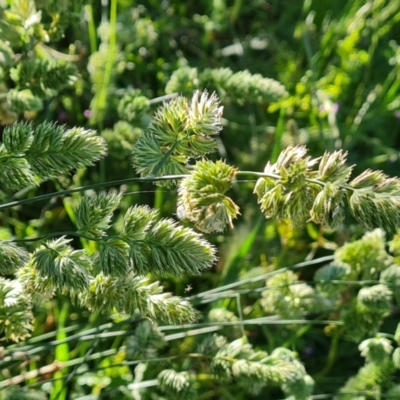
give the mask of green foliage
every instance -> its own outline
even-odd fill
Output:
[[[266,313],[288,319],[298,319],[302,317],[327,312],[338,313],[340,321],[344,323],[344,333],[348,339],[358,341],[376,334],[386,317],[391,314],[393,298],[396,291],[395,279],[391,279],[393,270],[397,269],[398,265],[390,265],[391,258],[385,249],[384,233],[380,230],[367,233],[362,239],[344,245],[335,252],[335,261],[318,269],[314,275],[315,288],[299,280],[298,276],[291,271],[286,271],[274,274],[267,278],[265,288],[259,303]],[[352,289],[349,284],[368,279],[376,279],[360,289]]]
[[[0,392],[0,399],[3,400],[45,400],[46,396],[44,392],[42,392],[35,390],[31,390],[19,388],[10,388],[12,389],[8,389],[1,391]]]
[[[141,359],[151,359],[157,357],[157,351],[165,347],[167,344],[165,337],[160,331],[157,326],[147,320],[145,320],[139,324],[135,330],[135,334],[129,337],[127,341],[127,358],[132,360]]]
[[[396,348],[392,355],[392,357],[393,365],[394,365],[396,369],[400,369],[400,348]]]
[[[77,18],[76,14],[71,10],[82,2],[65,1],[61,4],[53,1],[47,2],[45,10],[38,10],[37,6],[41,4],[32,0],[17,0],[0,5],[0,14],[1,18],[0,29],[2,39],[0,45],[2,56],[0,60],[0,95],[5,94],[6,102],[0,104],[0,121],[7,123],[15,121],[18,114],[37,112],[43,109],[45,101],[55,96],[67,87],[71,87],[77,79],[77,70],[74,65],[66,61],[69,57],[50,48],[45,43],[61,39],[67,26]]]
[[[347,289],[346,288],[345,284],[341,285],[337,281],[344,280],[350,273],[350,266],[347,264],[338,262],[336,263],[330,264],[322,267],[317,270],[314,276],[314,282],[316,283],[318,291],[325,295],[332,298],[336,298],[340,293]]]
[[[385,381],[387,380],[387,376],[390,376],[393,371],[393,367],[388,363],[381,365],[377,365],[374,363],[369,363],[360,369],[357,375],[347,381],[343,388],[340,389],[339,394],[335,399],[355,400],[356,399],[375,398],[385,391]],[[356,398],[354,393],[359,393],[357,392],[364,393]]]
[[[129,159],[132,152],[134,144],[138,137],[138,136],[142,134],[142,129],[134,127],[128,123],[124,121],[118,121],[113,127],[112,129],[108,129],[104,130],[101,134],[107,144],[109,154],[118,161],[127,160]]]
[[[277,274],[267,280],[266,285],[266,290],[262,294],[261,304],[267,314],[277,314],[283,318],[291,319],[295,319],[312,312],[318,311],[318,307],[323,307],[322,303],[317,301],[316,295],[312,287],[304,283],[299,282],[295,274],[290,271]]]
[[[392,268],[390,265],[392,258],[386,251],[385,247],[384,232],[378,229],[372,232],[366,233],[360,240],[346,244],[337,250],[335,256],[337,262],[343,264],[342,270],[347,272],[338,280],[345,282],[348,280],[375,280],[376,284],[379,277],[382,283],[364,287],[359,290],[356,298],[351,302],[348,310],[343,310],[344,321],[350,337],[356,340],[358,340],[366,335],[373,335],[377,332],[385,317],[391,313],[391,304],[393,297],[392,286],[389,281],[385,278]],[[337,286],[341,293],[346,293],[347,289],[339,283]]]
[[[287,396],[295,396],[299,399],[305,399],[310,395],[313,385],[313,381],[306,373],[303,367],[292,352],[283,348],[278,348],[270,355],[261,351],[254,351],[243,337],[231,343],[228,343],[218,351],[213,360],[211,367],[218,376],[229,381],[233,379],[237,380],[239,386],[243,387],[252,394],[258,394],[266,384],[280,386]]]
[[[371,338],[373,339],[364,340],[359,346],[359,350],[361,351],[361,355],[365,358],[367,362],[372,362],[376,364],[380,364],[386,362],[389,358],[392,353],[393,348],[389,340],[385,338]]]
[[[358,293],[357,298],[351,302],[349,309],[343,312],[343,317],[349,338],[357,341],[367,336],[373,335],[377,333],[379,328],[383,322],[384,318],[390,314],[391,308],[392,292],[384,285],[374,285],[374,286],[362,288]]]
[[[145,96],[141,95],[141,92],[137,90],[132,90],[126,94],[121,100],[118,105],[118,113],[120,118],[135,126],[140,126],[146,127],[148,124],[149,117],[147,116],[147,112],[149,108],[149,100]]]
[[[375,285],[371,287],[362,288],[359,292],[357,298],[360,307],[368,309],[371,312],[375,312],[379,314],[388,315],[391,309],[391,305],[390,303],[392,296],[392,292],[388,289],[386,285]]]
[[[399,265],[395,263],[391,265],[388,268],[383,271],[380,277],[380,281],[390,286],[393,292],[394,297],[396,302],[399,307],[400,303],[400,265]]]
[[[395,366],[391,358],[393,347],[388,339],[380,337],[376,337],[364,341],[358,346],[362,356],[366,358],[366,365],[360,369],[357,375],[347,381],[345,385],[340,391],[340,395],[334,398],[343,398],[347,399],[354,398],[354,393],[361,392],[363,393],[362,397],[356,398],[375,398],[382,395],[388,389],[387,395],[390,397],[397,390],[395,385],[386,378],[392,375]]]
[[[350,266],[351,270],[349,274],[350,279],[376,279],[379,273],[389,266],[391,259],[390,255],[386,252],[385,245],[385,234],[382,230],[378,229],[371,232],[368,232],[359,240],[346,244],[336,252],[335,257],[339,262],[344,263]]]
[[[17,65],[17,67],[10,70],[10,77],[15,84],[17,90],[29,90],[36,98],[45,99],[55,95],[66,87],[70,86],[73,82],[75,78],[76,72],[72,65],[68,64],[63,61],[50,61],[43,59],[33,59]]]
[[[91,1],[0,0],[0,119],[2,139],[0,146],[0,295],[0,328],[2,343],[0,362],[0,398],[131,398],[143,400],[191,398],[246,399],[250,398],[291,399],[327,398],[369,400],[400,397],[398,307],[400,303],[399,212],[398,141],[400,111],[398,26],[400,11],[398,1],[239,1],[167,2]],[[179,223],[170,218],[176,212]]]

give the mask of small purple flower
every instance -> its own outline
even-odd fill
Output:
[[[310,356],[312,356],[314,352],[314,348],[310,347],[307,347],[304,351],[305,355]]]
[[[400,119],[400,110],[397,110],[394,115],[396,115],[394,116],[398,119]]]
[[[89,109],[86,109],[83,114],[85,118],[90,118],[92,113],[93,112]]]
[[[64,122],[67,118],[67,113],[63,110],[58,113],[58,118],[59,122]]]

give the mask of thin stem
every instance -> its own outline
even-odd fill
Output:
[[[5,240],[4,242],[24,243],[29,242],[34,242],[44,240],[55,237],[66,236],[73,236],[85,239],[90,241],[94,241],[98,242],[102,241],[106,241],[110,239],[118,239],[124,241],[129,244],[133,243],[137,243],[138,241],[129,242],[128,240],[120,236],[107,236],[97,237],[87,236],[83,234],[73,231],[59,231],[61,232],[56,232],[45,235],[32,238],[17,239],[13,239]],[[58,252],[56,251],[58,250],[52,249],[50,250]],[[44,244],[45,248],[48,245]]]
[[[314,378],[320,378],[326,375],[331,369],[333,365],[336,360],[337,356],[338,345],[340,336],[340,332],[338,328],[336,327],[333,332],[333,336],[331,342],[326,364],[322,370],[314,376],[316,377]]]
[[[20,348],[16,347],[15,351],[19,354],[23,354],[23,359],[27,358],[65,343],[90,341],[94,340],[97,341],[101,339],[106,339],[129,336],[135,334],[136,330],[123,330],[107,332],[106,330],[113,327],[113,324],[102,325],[102,328],[94,328],[65,338],[61,340],[54,340],[41,346],[24,346]],[[175,333],[164,336],[164,341],[171,341],[185,338],[185,337],[201,335],[208,333],[215,332],[221,329],[220,326],[212,325],[189,330],[188,331]],[[13,353],[7,349],[7,354],[11,355],[1,361],[0,365],[2,365],[9,360]],[[169,330],[170,326],[159,327],[159,331]],[[126,346],[121,346],[118,350],[124,350]],[[126,321],[118,325],[126,324],[128,322]],[[195,327],[194,323],[193,325],[189,325],[189,327]]]
[[[331,261],[335,258],[333,256],[320,257],[320,258],[309,261],[298,263],[293,265],[293,266],[281,268],[275,271],[260,275],[256,277],[243,280],[213,289],[206,291],[187,299],[191,301],[197,299],[201,299],[208,296],[231,289],[235,288],[239,286],[251,283],[255,283],[259,281],[263,281],[270,277],[283,272],[296,269],[301,268],[312,265]]]
[[[152,171],[152,174],[157,174],[163,167],[166,163],[173,152],[178,146],[182,141],[183,140],[178,140],[176,141],[175,141],[169,150],[165,153],[163,157],[154,168]]]
[[[57,331],[54,331],[31,338],[25,342],[12,345],[8,347],[4,351],[4,356],[12,355],[14,351],[17,352],[24,352],[24,355],[29,354],[32,348],[36,350],[36,344],[46,340],[57,335]],[[118,327],[127,324],[127,321],[116,323],[107,323],[94,328],[89,329],[83,332],[80,332],[72,336],[67,337],[69,341],[72,338],[77,338],[94,333],[102,332],[108,329]],[[80,328],[86,326],[86,324],[80,324],[73,326],[65,327],[64,330],[66,333]],[[59,344],[59,341],[53,341],[48,344],[54,343],[54,346]],[[0,364],[5,361],[5,356],[0,362]]]
[[[172,180],[180,180],[188,177],[191,175],[184,174],[182,175],[170,175],[160,176],[138,177],[98,183],[90,185],[82,186],[66,190],[60,190],[60,191],[42,195],[31,198],[13,201],[6,203],[0,205],[0,210],[19,206],[53,198],[60,196],[65,196],[74,193],[95,189],[113,186],[120,186],[128,183],[139,182],[154,182]],[[261,178],[281,179],[280,175],[270,173],[251,171],[238,171],[236,175],[239,176],[247,176],[249,175]],[[323,186],[327,185],[326,183],[317,179],[307,178],[305,181]],[[344,189],[354,191],[355,189],[348,185],[341,184],[340,187]],[[155,170],[156,173],[160,169],[160,165]],[[170,155],[171,148],[169,152],[165,156]],[[362,190],[361,188],[356,190]]]
[[[236,175],[238,176],[243,175],[250,175],[257,176],[261,178],[265,178],[278,179],[276,180],[282,179],[280,175],[270,173],[251,171],[238,171]],[[316,184],[321,186],[325,186],[326,182],[317,179],[311,178],[305,178],[305,181]],[[344,184],[341,184],[338,186],[344,189],[352,191],[356,190],[356,189],[348,185]],[[370,187],[365,189],[370,190]],[[362,189],[357,189],[360,190]]]
[[[300,329],[296,330],[295,334],[287,341],[283,344],[280,346],[286,348],[290,348],[291,346],[295,346],[297,340],[300,338],[310,330],[312,326],[310,325],[305,325]]]
[[[100,122],[103,118],[103,111],[105,110],[107,99],[107,95],[111,80],[115,58],[116,52],[116,35],[117,27],[116,29],[117,21],[117,8],[118,0],[111,0],[110,15],[110,34],[108,52],[107,62],[104,75],[103,84],[101,87],[99,95],[95,104],[95,111],[100,114],[97,118]]]
[[[280,153],[282,149],[281,150],[282,137],[284,132],[285,126],[284,128],[285,107],[281,107],[278,122],[276,129],[272,154],[271,159],[272,162],[276,162]]]
[[[250,171],[238,171],[236,175],[238,176],[245,175],[251,175],[256,176],[261,178],[264,177],[275,179],[281,179],[281,176],[276,174],[262,172]]]
[[[330,324],[342,326],[344,324],[343,321],[333,320],[311,320],[303,319],[283,320],[278,316],[268,316],[264,317],[256,318],[240,321],[218,322],[218,326],[237,326],[241,324],[246,325],[290,325],[294,324],[305,325],[309,324],[316,325],[330,325]],[[214,323],[211,322],[207,323],[198,323],[194,324],[178,325],[159,327],[160,331],[174,330],[196,328],[212,327]]]
[[[67,386],[77,374],[81,366],[88,361],[88,359],[93,352],[95,348],[99,342],[99,339],[96,339],[95,341],[86,353],[82,359],[81,357],[82,361],[83,362],[75,364],[74,368],[70,374],[69,373],[63,385]],[[117,350],[119,349],[114,349]]]
[[[129,183],[136,182],[154,182],[168,180],[174,180],[183,179],[189,175],[165,175],[167,176],[153,177],[142,177],[130,178],[119,180],[105,182],[73,188],[74,189],[63,190],[38,196],[31,198],[9,202],[0,205],[0,210],[14,207],[22,205],[50,199],[60,196],[65,196],[73,193],[82,192],[88,190],[101,188],[106,187],[114,186],[118,186]]]
[[[238,293],[236,294],[237,308],[240,322],[242,322],[243,322],[243,315],[241,301],[240,293]],[[244,325],[241,323],[240,328],[241,328],[242,336],[245,337],[245,332]]]
[[[265,292],[272,289],[287,288],[292,286],[301,285],[305,283],[312,284],[315,282],[311,281],[312,282],[304,281],[298,281],[298,282],[280,285],[266,286],[261,287],[256,289],[250,289],[234,290],[236,291],[229,290],[220,292],[206,296],[200,300],[193,304],[197,305],[202,304],[206,304],[219,301],[223,299],[234,298],[236,299],[238,295],[257,294]],[[375,285],[381,283],[380,281],[329,281],[329,283],[343,286],[347,285],[350,286],[354,286]],[[397,288],[395,284],[385,283],[389,288],[393,289]]]
[[[319,109],[320,105],[320,101],[318,96],[316,92],[317,90],[317,80],[315,67],[313,59],[313,55],[309,33],[312,23],[311,12],[307,17],[305,22],[303,34],[303,43],[309,68],[311,72],[311,75],[313,86],[311,94],[315,101],[318,109]],[[320,138],[325,140],[324,136],[323,121],[318,111],[318,122]]]
[[[151,105],[166,101],[171,100],[177,97],[178,95],[178,93],[173,93],[169,94],[154,98],[150,100],[149,101],[149,102]]]
[[[88,24],[89,35],[90,47],[91,54],[95,53],[97,50],[97,37],[93,14],[93,9],[91,4],[87,4],[85,7],[85,11],[86,17]]]
[[[53,48],[50,47],[41,42],[37,41],[35,41],[35,46],[46,52],[52,56],[52,57],[70,62],[76,62],[80,61],[81,57],[80,55],[72,55],[63,53],[58,51]]]

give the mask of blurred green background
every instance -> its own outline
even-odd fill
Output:
[[[134,177],[131,158],[135,140],[148,125],[155,109],[176,92],[190,97],[196,88],[217,92],[224,107],[223,120],[224,128],[218,139],[218,153],[210,157],[224,159],[241,170],[262,171],[268,161],[275,161],[281,150],[290,145],[306,145],[314,158],[325,152],[342,149],[349,152],[348,164],[356,164],[355,174],[370,168],[395,176],[399,175],[400,123],[400,6],[399,0],[269,0],[203,0],[195,1],[164,0],[28,1],[0,0],[2,23],[0,27],[0,122],[4,126],[17,120],[51,121],[95,129],[108,141],[109,153],[97,166],[64,179],[46,182],[38,189],[28,189],[15,196],[21,198],[89,184]],[[79,360],[67,370],[57,371],[24,380],[28,387],[45,389],[52,399],[138,398],[125,388],[132,382],[151,381],[164,367],[184,364],[184,360],[165,362],[142,374],[131,365],[121,366],[138,322],[91,314],[75,307],[68,298],[59,296],[51,303],[37,307],[34,335],[29,349],[39,356],[2,365],[3,379],[59,361]],[[214,308],[222,308],[244,319],[261,317],[266,314],[259,302],[264,281],[241,287],[249,291],[238,297],[222,296],[215,302],[200,301],[197,294],[300,262],[330,255],[347,241],[358,239],[366,232],[350,217],[335,233],[308,222],[304,227],[264,220],[252,192],[256,181],[242,179],[236,183],[231,195],[242,210],[234,228],[223,235],[207,235],[208,240],[219,248],[219,261],[214,269],[198,277],[181,279],[165,278],[161,281],[167,290],[184,297],[193,295],[194,302],[205,316]],[[364,364],[356,343],[336,332],[333,326],[307,325],[255,325],[245,326],[245,334],[254,346],[269,352],[280,345],[297,352],[307,371],[316,381],[314,393],[331,397]],[[73,196],[2,212],[3,237],[10,232],[18,238],[74,229],[70,211],[80,196]],[[115,185],[125,192],[119,216],[132,204],[147,204],[160,210],[162,216],[168,217],[176,215],[176,190],[142,183]],[[240,77],[232,87],[226,87],[209,71],[227,67],[234,73],[245,70],[278,81],[288,91],[286,96],[265,96],[249,91]],[[47,96],[39,95],[37,77],[24,75],[22,64],[38,59],[53,59],[70,65],[61,86]],[[26,38],[11,40],[4,23],[15,10],[29,9],[32,5],[41,11],[41,24],[26,30]],[[251,398],[242,388],[230,394],[229,384],[220,385],[208,382],[206,376],[200,376],[197,384],[200,399],[238,399]],[[159,354],[167,357],[192,352],[198,339],[183,336],[169,343]],[[11,89],[29,89],[33,94],[32,106],[17,107],[5,98]],[[398,306],[394,306],[393,314],[385,320],[383,331],[393,333],[399,318]],[[299,280],[310,281],[319,265],[309,264],[298,273]],[[280,390],[268,388],[252,399],[282,399]],[[152,388],[142,392],[142,399],[173,398]],[[224,329],[228,339],[240,338],[240,329]],[[380,399],[384,389],[376,395],[354,395],[353,399]],[[91,330],[100,328],[104,335],[82,340]],[[72,341],[59,345],[50,343],[73,335]],[[109,338],[103,333],[114,330],[121,333]],[[76,248],[89,245],[74,239]],[[1,193],[3,201],[10,199],[11,193]],[[84,355],[94,353],[98,356],[86,359]],[[11,351],[24,351],[14,344]]]

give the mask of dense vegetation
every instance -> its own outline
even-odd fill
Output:
[[[397,0],[334,0],[297,2],[286,0],[203,0],[196,2],[170,1],[96,0],[0,0],[0,330],[3,341],[0,356],[0,399],[248,399],[339,399],[376,400],[400,397],[400,180],[399,176],[400,116],[400,6]]]

